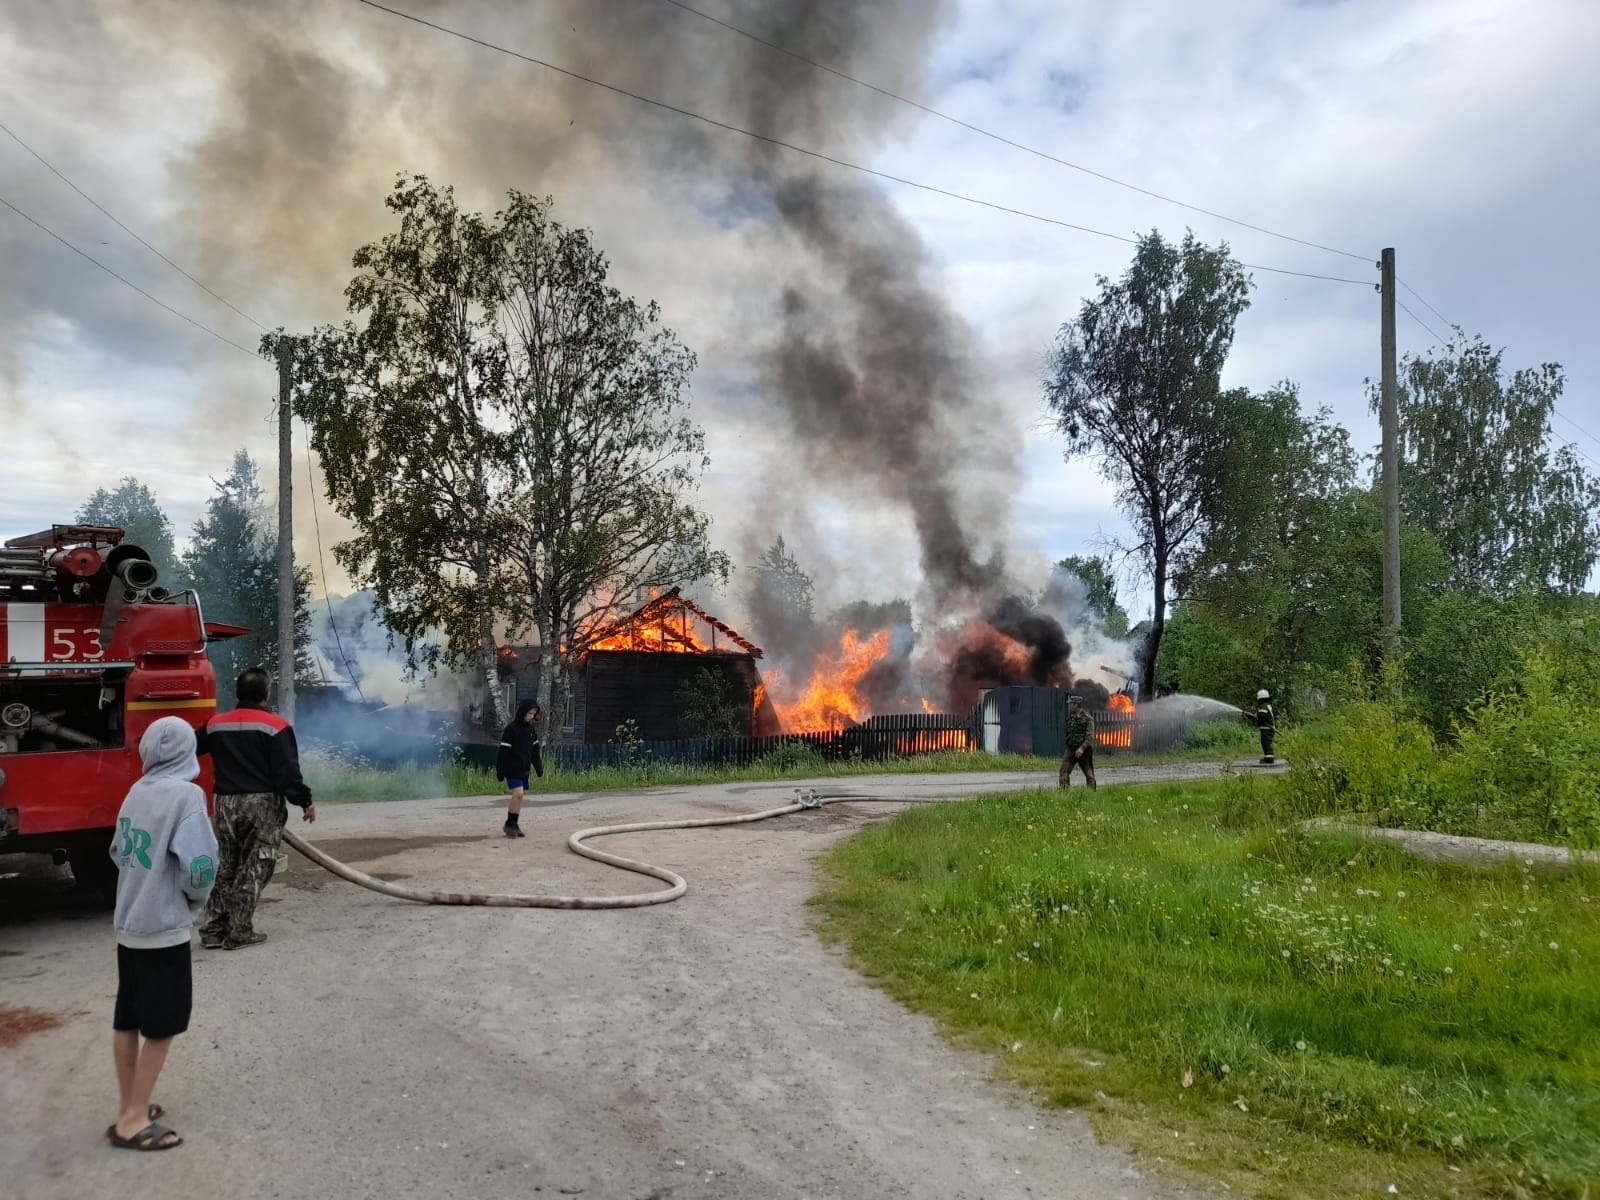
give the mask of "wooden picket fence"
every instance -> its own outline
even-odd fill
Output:
[[[571,744],[545,747],[544,761],[568,772],[603,767],[631,767],[649,764],[673,764],[707,766],[745,766],[777,756],[779,760],[803,747],[828,762],[877,761],[932,752],[976,750],[979,746],[975,715],[915,713],[874,717],[864,724],[842,730],[792,733],[763,737],[704,738],[593,744]],[[493,770],[496,747],[464,743],[460,748],[466,761]]]

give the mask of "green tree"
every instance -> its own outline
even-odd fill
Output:
[[[569,664],[589,633],[645,589],[727,577],[727,559],[708,547],[709,519],[687,500],[706,464],[703,432],[688,419],[683,393],[695,359],[647,307],[606,285],[607,264],[585,231],[568,229],[549,218],[550,202],[511,192],[507,208],[491,217],[459,211],[451,191],[419,177],[401,179],[386,202],[400,218],[400,231],[356,252],[357,275],[346,291],[353,320],[316,332],[296,368],[306,391],[300,406],[325,469],[331,501],[358,529],[335,553],[351,573],[377,593],[385,621],[424,662],[474,663],[497,704],[496,634],[538,629],[541,648],[539,699],[548,725],[554,687],[570,688]]]
[[[1120,638],[1126,636],[1130,627],[1127,612],[1117,603],[1117,585],[1108,561],[1103,556],[1069,556],[1056,563],[1056,568],[1076,577],[1084,586],[1086,603],[1109,637]]]
[[[1118,283],[1100,277],[1098,297],[1084,302],[1077,319],[1062,326],[1052,352],[1044,396],[1066,441],[1067,457],[1095,454],[1138,538],[1133,547],[1151,575],[1154,613],[1142,656],[1140,694],[1152,696],[1173,571],[1201,531],[1207,496],[1214,490],[1221,372],[1233,340],[1236,321],[1248,304],[1249,279],[1224,246],[1209,248],[1188,235],[1175,247],[1154,233],[1140,239],[1132,265]]]
[[[114,489],[98,488],[77,510],[76,519],[79,523],[119,527],[124,530],[124,542],[144,548],[163,576],[164,585],[175,591],[173,585],[181,583],[175,572],[180,563],[175,548],[172,524],[148,486],[131,476],[125,476]]]
[[[800,569],[797,559],[789,553],[781,534],[751,570],[752,581],[745,599],[756,629],[762,637],[776,636],[786,642],[807,639],[814,623],[813,598],[814,587],[812,579]]]
[[[1553,446],[1549,421],[1564,388],[1564,373],[1557,363],[1504,374],[1501,354],[1479,338],[1423,356],[1407,356],[1401,366],[1397,403],[1402,461],[1400,479],[1402,510],[1407,519],[1433,532],[1449,557],[1457,586],[1486,588],[1504,595],[1530,584],[1570,594],[1580,592],[1600,552],[1600,484],[1584,470],[1570,446]]]
[[[309,423],[332,504],[357,527],[357,535],[333,548],[336,559],[374,593],[385,624],[403,642],[412,665],[474,670],[481,682],[484,723],[498,730],[511,719],[498,678],[496,626],[513,617],[523,585],[505,556],[511,523],[504,434],[505,372],[485,296],[494,230],[483,217],[458,210],[452,191],[420,177],[401,178],[384,203],[399,219],[399,230],[356,250],[352,260],[357,272],[346,289],[348,310],[358,318],[295,340],[299,414]]]
[[[731,570],[728,557],[709,546],[710,519],[689,500],[709,462],[703,431],[689,418],[685,393],[696,359],[661,321],[657,304],[642,305],[607,283],[608,263],[585,230],[567,228],[551,218],[552,201],[512,191],[490,241],[485,302],[493,322],[503,371],[504,468],[510,481],[507,562],[524,587],[515,612],[538,629],[541,647],[540,704],[551,712],[552,689],[559,679],[561,707],[571,686],[571,663],[591,634],[617,615],[638,592],[708,579],[725,584]]]
[[[752,713],[749,705],[741,700],[733,681],[723,673],[702,666],[676,689],[675,698],[679,712],[679,723],[687,737],[722,738],[748,736],[751,728]]]
[[[244,450],[236,452],[228,474],[215,482],[216,492],[195,525],[183,566],[209,620],[244,626],[250,634],[209,644],[208,653],[225,696],[235,678],[248,667],[263,666],[277,674],[278,647],[276,529],[263,519],[267,503],[256,464]],[[309,569],[295,569],[295,639],[297,676],[310,669]]]

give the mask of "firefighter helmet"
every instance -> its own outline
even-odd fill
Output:
[[[1269,691],[1265,689],[1262,689],[1258,691],[1256,698],[1259,701],[1265,701],[1270,699]]]
[[[1076,694],[1070,694],[1066,697],[1068,705],[1082,705],[1082,697]]]

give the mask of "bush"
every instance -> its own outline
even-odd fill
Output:
[[[820,773],[827,770],[828,764],[820,752],[808,743],[792,742],[783,745],[762,757],[759,761],[762,767],[776,771],[814,770]]]
[[[1502,836],[1556,840],[1584,846],[1600,846],[1600,796],[1594,776],[1600,764],[1600,622],[1567,624],[1523,656],[1519,692],[1494,695],[1477,707],[1457,730],[1458,751],[1445,762],[1442,787],[1472,814],[1465,832],[1492,829]]]
[[[1283,754],[1294,768],[1277,782],[1292,810],[1305,812],[1370,814],[1384,824],[1432,826],[1441,814],[1437,813],[1439,760],[1432,735],[1423,723],[1399,714],[1392,705],[1372,700],[1355,701],[1324,720],[1282,735]]]
[[[1254,754],[1260,749],[1256,727],[1241,719],[1228,719],[1201,721],[1190,727],[1186,735],[1185,744],[1187,748],[1225,757]]]

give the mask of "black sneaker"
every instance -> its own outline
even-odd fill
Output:
[[[510,822],[506,822],[503,827],[504,835],[508,838],[520,838],[525,836],[519,825]]]

